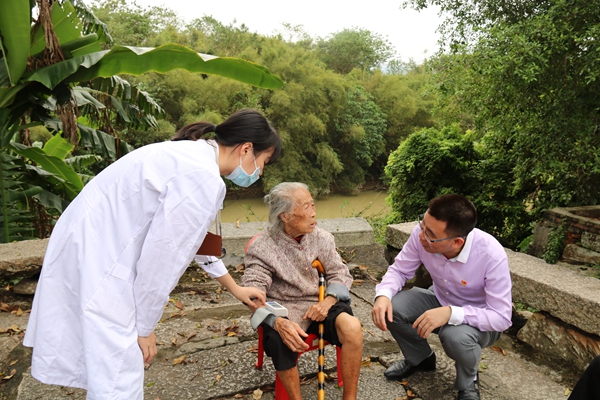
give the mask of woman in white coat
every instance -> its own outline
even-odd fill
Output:
[[[33,348],[31,374],[43,383],[87,389],[87,399],[143,399],[144,365],[156,355],[156,339],[153,332],[171,292],[199,249],[223,202],[226,190],[221,174],[242,186],[248,186],[260,178],[264,165],[274,162],[281,153],[281,142],[277,133],[263,116],[254,110],[240,110],[221,124],[197,123],[182,128],[173,141],[144,146],[126,155],[105,169],[87,184],[58,220],[49,241],[23,345]],[[259,290],[239,287],[228,274],[221,261],[204,264],[207,272],[225,286],[236,297],[249,305],[251,296],[265,301],[265,294]],[[214,133],[214,140],[203,139],[207,133]]]

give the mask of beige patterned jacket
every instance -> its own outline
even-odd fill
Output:
[[[320,260],[324,268],[326,276],[327,291],[335,293],[343,300],[349,299],[349,289],[353,280],[346,265],[342,261],[336,250],[333,234],[316,227],[313,232],[304,236],[299,243],[283,232],[276,232],[266,231],[259,234],[250,241],[245,254],[245,271],[241,281],[243,286],[259,288],[267,293],[267,301],[277,301],[288,309],[288,318],[297,323],[305,330],[310,324],[310,320],[301,320],[304,314],[312,304],[318,302],[318,271],[310,265],[316,259]]]

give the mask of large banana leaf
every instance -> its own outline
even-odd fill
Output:
[[[137,75],[150,71],[165,72],[176,69],[183,69],[193,72],[212,74],[234,79],[246,83],[263,88],[276,89],[283,86],[283,82],[280,77],[272,74],[267,68],[252,62],[240,59],[226,57],[222,58],[210,55],[198,53],[186,47],[174,44],[168,44],[155,48],[144,48],[125,46],[115,46],[111,50],[92,53],[66,60],[34,71],[23,77],[23,81],[28,82],[38,81],[51,90],[62,81],[71,82],[79,82],[88,81],[97,77],[108,77],[124,73],[128,74]]]
[[[22,240],[33,235],[34,231],[32,224],[32,216],[26,208],[27,204],[27,198],[40,193],[42,189],[38,187],[31,186],[23,182],[23,172],[25,168],[24,162],[21,158],[12,156],[6,153],[0,152],[0,243],[5,243],[16,240]]]
[[[47,155],[56,157],[62,160],[64,160],[67,154],[73,150],[74,146],[67,141],[59,135],[55,135],[49,140],[48,140],[42,149]]]
[[[49,172],[64,181],[64,189],[69,199],[74,199],[79,192],[83,187],[83,183],[79,175],[60,158],[48,155],[43,150],[36,147],[29,147],[15,142],[11,142],[10,145],[15,152],[20,155],[33,161],[43,168],[45,171]]]
[[[53,29],[62,47],[66,43],[67,43],[82,37],[80,26],[75,22],[79,22],[73,6],[70,2],[66,1],[61,5],[57,2],[54,3],[52,7],[51,16]],[[46,45],[43,31],[40,27],[32,35],[30,52],[33,55],[43,51]],[[27,3],[29,1],[17,0],[13,2]],[[27,28],[29,31],[29,26]]]
[[[30,21],[31,21],[29,1],[11,0],[2,0],[0,3],[0,46],[3,57],[1,61],[4,65],[7,71],[11,83],[16,84],[26,68],[29,54],[30,28]]]

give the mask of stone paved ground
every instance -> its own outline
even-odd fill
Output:
[[[256,335],[249,326],[249,311],[214,281],[191,269],[182,279],[164,312],[163,318],[156,330],[160,352],[145,373],[145,398],[151,400],[216,399],[273,399],[274,371],[269,358],[261,371],[252,367],[256,359]],[[426,400],[450,400],[456,396],[452,386],[454,375],[453,363],[443,353],[437,336],[432,335],[430,342],[438,357],[437,371],[412,375],[404,384],[387,381],[382,374],[385,368],[401,357],[389,333],[379,331],[372,323],[370,313],[375,283],[367,280],[352,287],[353,306],[356,316],[362,321],[365,340],[358,398],[362,400],[390,400],[414,398]],[[556,370],[530,362],[516,350],[521,345],[506,334],[496,347],[485,349],[480,371],[482,398],[489,400],[564,400],[574,381],[563,378]],[[5,291],[0,296],[3,303],[0,315],[0,400],[69,400],[85,398],[86,391],[41,384],[29,375],[30,350],[20,345],[29,314],[25,311],[30,308],[31,297],[11,295]],[[300,368],[304,383],[302,387],[303,398],[307,399],[316,397],[316,352],[312,352],[300,358]],[[336,386],[335,353],[331,348],[326,353],[327,365],[331,379],[326,385],[326,398],[331,399],[342,399],[342,390]]]

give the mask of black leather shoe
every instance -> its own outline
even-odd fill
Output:
[[[480,400],[480,395],[478,385],[479,381],[477,380],[478,381],[474,381],[471,387],[467,389],[459,391],[458,393],[457,400]]]
[[[424,360],[418,365],[414,366],[407,364],[406,360],[402,360],[395,363],[387,369],[384,373],[385,377],[390,380],[401,380],[406,378],[418,371],[432,371],[436,370],[436,357],[434,352],[433,354]]]

